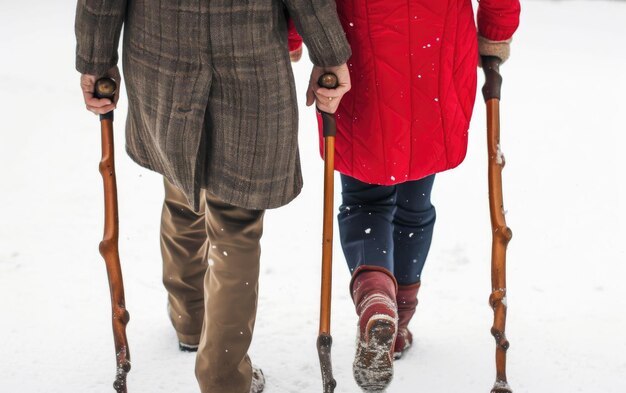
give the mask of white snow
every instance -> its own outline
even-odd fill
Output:
[[[499,165],[503,165],[505,161],[504,155],[501,149],[501,148],[500,144],[497,144],[496,157],[496,163]]]
[[[515,393],[574,392],[622,393],[626,391],[626,317],[625,186],[626,148],[626,54],[621,43],[626,35],[626,2],[600,1],[523,1],[522,25],[513,42],[511,59],[502,67],[501,139],[508,161],[503,176],[507,223],[515,234],[507,251],[507,337],[511,343],[507,361],[508,380]],[[73,2],[31,1],[3,1],[0,16],[1,58],[0,195],[0,391],[26,393],[111,392],[116,369],[110,319],[111,312],[106,272],[97,248],[102,236],[102,181],[99,173],[100,139],[97,118],[85,111],[74,66]],[[470,132],[469,151],[463,166],[436,177],[433,199],[438,217],[432,246],[422,278],[419,309],[411,326],[416,340],[414,347],[396,366],[395,377],[387,393],[439,391],[477,393],[488,392],[495,380],[494,341],[489,331],[493,316],[487,301],[491,290],[489,261],[491,245],[487,192],[487,161],[484,106],[479,95]],[[250,355],[267,377],[266,393],[317,393],[322,390],[317,351],[321,249],[323,164],[317,149],[317,127],[312,109],[303,106],[310,65],[305,59],[294,67],[301,104],[301,153],[305,183],[303,194],[288,206],[265,214],[258,319]],[[133,164],[123,151],[123,130],[126,102],[123,98],[116,113],[116,157],[120,214],[120,252],[126,288],[126,303],[131,317],[128,330],[132,363],[128,392],[197,393],[193,354],[180,352],[166,313],[166,296],[162,283],[158,230],[163,192],[161,178]],[[335,229],[332,331],[334,372],[339,392],[359,392],[352,378],[356,318],[347,287],[349,279]],[[335,207],[341,202],[337,177]]]

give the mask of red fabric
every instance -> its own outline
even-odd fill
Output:
[[[396,301],[398,308],[398,332],[394,346],[394,357],[399,358],[405,350],[407,350],[412,344],[412,332],[407,328],[410,321],[415,313],[418,303],[417,296],[421,283],[419,282],[409,285],[399,285],[396,297]]]
[[[352,89],[342,100],[336,116],[337,126],[335,165],[337,170],[367,183],[389,185],[417,179],[455,167],[461,163],[466,153],[468,129],[476,94],[477,64],[477,39],[471,0],[421,1],[401,2],[386,0],[371,0],[364,2],[336,0],[338,12],[353,53],[348,63],[351,75]],[[479,14],[488,38],[509,38],[517,25],[519,0],[481,0]]]
[[[478,29],[482,36],[494,41],[500,41],[509,39],[513,35],[519,24],[520,5],[519,0],[480,0],[477,16]]]
[[[365,334],[368,323],[373,316],[378,315],[386,315],[397,321],[397,307],[395,297],[396,297],[397,285],[391,273],[386,271],[374,270],[370,270],[366,267],[359,272],[355,272],[353,276],[351,287],[353,300],[359,320],[360,333]]]
[[[292,19],[288,17],[288,48],[290,52],[301,48],[303,40],[297,31],[294,23]]]

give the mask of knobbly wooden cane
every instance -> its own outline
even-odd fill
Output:
[[[500,148],[500,125],[499,106],[501,90],[502,78],[499,72],[500,59],[496,57],[485,56],[481,57],[485,78],[485,82],[482,91],[486,105],[487,113],[488,167],[489,203],[492,233],[491,271],[492,291],[489,302],[494,312],[494,321],[491,332],[496,342],[496,381],[490,393],[513,393],[506,378],[506,352],[510,346],[505,334],[506,315],[507,311],[506,292],[506,252],[507,246],[512,237],[512,232],[506,224],[503,202],[502,179],[502,171],[505,165],[505,160]]]
[[[99,167],[103,180],[104,186],[105,218],[103,239],[100,243],[99,248],[101,254],[105,261],[109,282],[112,310],[112,319],[114,342],[116,354],[116,378],[113,384],[114,389],[119,393],[127,393],[126,377],[131,367],[129,350],[126,333],[126,326],[129,320],[129,314],[125,306],[124,289],[118,247],[118,218],[117,191],[114,160],[113,120],[113,111],[103,115],[100,114],[102,146],[102,157]],[[109,78],[102,78],[96,82],[94,95],[98,98],[108,98],[113,99],[117,88],[116,82]]]
[[[324,149],[324,192],[323,225],[322,269],[319,335],[317,341],[317,347],[320,363],[324,393],[333,393],[336,386],[336,382],[333,376],[332,370],[331,353],[332,339],[330,331],[331,297],[332,273],[333,220],[334,182],[334,146],[336,131],[335,115],[318,110],[321,115],[323,123]],[[318,86],[334,90],[338,85],[338,77],[331,73],[324,73],[318,80]]]

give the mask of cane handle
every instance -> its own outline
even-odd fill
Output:
[[[482,67],[485,75],[485,83],[482,89],[482,91],[485,102],[491,99],[500,99],[501,95],[502,78],[499,72],[499,67],[501,63],[501,59],[494,56],[481,56]]]
[[[112,78],[104,77],[97,80],[95,84],[94,91],[94,97],[101,99],[105,98],[113,101],[117,90],[117,83]],[[113,111],[108,112],[108,113],[100,115],[100,120],[113,120]]]
[[[318,85],[321,87],[329,89],[333,89],[337,88],[339,84],[338,79],[338,78],[334,73],[330,72],[327,72],[323,74],[318,78]]]
[[[336,124],[334,115],[320,110],[318,109],[322,117],[323,121],[323,137],[336,136]],[[337,88],[339,84],[337,76],[334,73],[328,72],[323,74],[319,77],[317,82],[319,86],[325,88],[329,89],[333,89]]]
[[[107,77],[104,77],[97,80],[95,84],[94,92],[94,96],[99,99],[104,98],[113,99],[117,90],[117,86],[116,82],[112,79]]]

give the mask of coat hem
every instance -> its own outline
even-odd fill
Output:
[[[255,210],[263,210],[279,208],[288,204],[294,200],[302,192],[302,183],[293,193],[288,196],[283,198],[278,202],[269,202],[265,204],[245,204],[235,198],[226,197],[223,189],[212,189],[211,187],[203,186],[201,188],[228,204],[246,209]],[[158,173],[167,179],[170,183],[175,184],[168,176],[163,173],[164,171],[158,169],[146,161],[140,159],[126,146],[126,152],[131,159],[137,164],[142,167],[152,171]],[[194,206],[193,200],[190,200],[188,196],[183,192],[188,201],[189,205],[193,207],[195,211],[199,211],[199,206]]]

